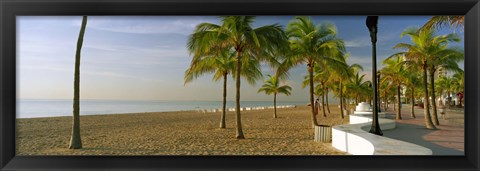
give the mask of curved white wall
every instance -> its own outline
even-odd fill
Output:
[[[432,151],[425,147],[410,143],[369,133],[368,131],[371,125],[371,115],[350,115],[350,124],[335,126],[332,129],[332,146],[339,150],[355,155],[431,155]],[[390,119],[379,118],[379,123],[382,130],[395,129],[395,121]]]

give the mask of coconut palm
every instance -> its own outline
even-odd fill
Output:
[[[242,69],[242,61],[252,59],[260,61],[270,61],[269,59],[273,58],[271,54],[276,51],[286,47],[287,43],[287,39],[283,30],[279,24],[267,25],[256,28],[251,27],[255,19],[255,16],[221,16],[221,25],[209,23],[202,23],[197,26],[195,31],[189,38],[187,47],[191,53],[196,53],[203,54],[207,53],[216,47],[231,49],[235,51],[237,60],[235,73],[240,73]],[[241,83],[240,74],[235,74],[236,92],[235,98],[236,102],[236,125],[237,123],[236,136],[237,139],[244,139],[244,136],[241,122],[240,99],[240,89]]]
[[[342,63],[341,57],[337,59],[333,59],[328,61],[323,61],[316,63],[313,69],[314,70],[313,81],[314,83],[318,83],[318,85],[314,87],[314,95],[317,95],[321,100],[322,107],[321,109],[324,117],[327,117],[326,112],[331,113],[329,112],[328,101],[328,93],[329,89],[328,86],[332,87],[331,86],[332,82],[334,81],[332,76],[331,78],[331,76],[336,69],[340,72],[346,72],[348,66],[344,61],[344,59]],[[302,88],[305,88],[310,83],[310,79],[309,75],[305,75],[303,83],[302,81]],[[328,64],[332,62],[334,64]],[[341,53],[338,54],[341,55]]]
[[[314,69],[313,67],[314,73],[313,78],[313,82],[318,84],[314,87],[314,92],[313,94],[319,99],[321,99],[321,104],[322,108],[319,109],[322,111],[324,117],[326,117],[325,106],[325,89],[324,84],[328,76],[327,77],[326,71],[323,71],[318,64],[315,64]],[[309,75],[305,75],[301,86],[304,88],[310,85],[310,77]]]
[[[357,72],[357,70],[363,70],[362,66],[358,64],[353,64],[349,66],[346,64],[346,60],[349,56],[349,54],[344,54],[342,63],[343,62],[345,63],[347,67],[342,68],[338,68],[332,69],[334,68],[330,67],[331,71],[332,71],[330,77],[333,81],[332,81],[334,86],[333,91],[335,96],[339,97],[340,107],[340,113],[343,120],[344,117],[344,110],[346,110],[345,103],[345,92],[346,88],[345,87],[345,83],[350,79],[353,74]]]
[[[419,30],[417,28],[411,27],[402,32],[401,37],[407,35],[411,37],[412,44],[404,43],[399,43],[392,48],[397,49],[401,49],[406,50],[388,57],[390,58],[399,55],[405,56],[406,59],[420,66],[421,70],[423,73],[424,105],[425,103],[424,111],[426,126],[429,129],[437,129],[432,122],[430,114],[429,103],[428,98],[429,100],[427,77],[427,72],[429,65],[428,60],[434,58],[433,56],[441,55],[445,52],[444,50],[448,43],[449,42],[458,40],[458,36],[451,34],[440,36],[435,36],[434,31],[429,29]]]
[[[457,72],[453,75],[454,81],[455,79],[455,85],[454,83],[456,91],[459,92],[463,93],[464,91],[464,72],[465,71],[461,70]],[[461,97],[459,100],[459,105],[461,108],[464,98],[465,97]]]
[[[348,91],[354,99],[356,105],[357,104],[358,104],[360,100],[364,100],[368,98],[366,97],[369,96],[371,91],[369,91],[370,86],[371,82],[369,81],[364,81],[365,74],[364,74],[360,76],[358,72],[354,74],[353,78],[346,86],[348,90]]]
[[[379,91],[382,98],[383,96],[384,106],[384,111],[387,111],[389,108],[389,106],[391,98],[392,96],[393,98],[396,93],[396,91],[394,86],[391,86],[390,82],[382,75],[379,84]],[[382,74],[381,71],[380,74]]]
[[[436,29],[440,28],[444,26],[449,26],[453,28],[463,27],[464,25],[464,16],[434,16],[430,18],[420,29]]]
[[[456,90],[455,82],[456,82],[454,78],[447,76],[443,76],[445,77],[440,77],[440,78],[436,80],[436,86],[442,94],[446,93],[448,97],[451,97],[452,95]],[[447,103],[450,108],[451,102],[451,98],[447,98],[450,100]]]
[[[439,125],[439,121],[437,115],[437,107],[436,103],[435,82],[434,80],[436,71],[440,68],[441,68],[447,71],[456,71],[456,72],[461,70],[458,65],[458,62],[462,61],[464,56],[463,52],[464,51],[457,48],[449,48],[445,47],[444,49],[439,52],[437,52],[437,55],[432,56],[427,60],[429,60],[429,64],[428,68],[430,81],[431,96],[433,100],[432,107],[433,105],[433,121],[435,125]],[[459,37],[458,39],[453,40],[456,41],[460,41]]]
[[[282,75],[286,74],[289,69],[299,64],[303,63],[307,63],[307,70],[309,74],[310,100],[313,125],[318,125],[314,112],[314,81],[313,77],[314,73],[314,68],[316,64],[322,61],[328,61],[329,65],[339,64],[341,63],[334,59],[337,58],[339,53],[345,51],[344,42],[340,39],[336,37],[337,33],[337,30],[334,24],[328,23],[316,25],[309,17],[302,16],[300,17],[296,17],[291,21],[289,23],[287,27],[286,32],[290,42],[290,52],[282,66],[279,69],[279,73]]]
[[[226,113],[227,82],[227,76],[235,71],[235,62],[236,64],[235,52],[227,49],[218,49],[217,52],[212,51],[212,54],[195,54],[192,60],[189,68],[185,71],[185,75],[184,82],[186,84],[199,77],[204,74],[210,73],[213,74],[213,80],[218,81],[223,78],[223,91],[222,112],[220,124],[220,128],[226,128],[226,123],[225,119]],[[241,74],[250,84],[254,84],[257,79],[261,78],[262,74],[261,75],[260,67],[258,61],[250,60],[243,64],[244,68],[242,69]]]
[[[450,85],[451,86],[453,82],[454,81],[450,78],[446,76],[443,76],[438,79],[435,80],[435,85],[436,95],[437,95],[441,97],[443,95],[448,94],[448,90]],[[441,106],[445,106],[446,102],[442,97],[441,100],[440,104]]]
[[[454,80],[456,81],[455,85],[458,87],[456,89],[458,92],[463,91],[464,91],[464,85],[465,87],[464,82],[465,84],[464,79],[464,71],[462,70],[460,70],[456,72],[453,76]]]
[[[416,96],[415,98],[415,92],[417,87],[420,87],[421,83],[420,80],[419,75],[417,72],[410,70],[410,72],[408,72],[406,76],[405,83],[409,89],[407,89],[406,94],[410,94],[411,106],[411,117],[416,118],[414,110]]]
[[[274,118],[277,118],[276,107],[276,100],[277,94],[284,94],[288,96],[292,93],[289,92],[293,89],[290,86],[286,85],[280,86],[280,82],[278,78],[279,77],[268,75],[267,74],[268,78],[262,86],[258,91],[259,92],[265,92],[265,94],[269,95],[273,94],[274,99]]]
[[[395,87],[397,91],[396,93],[397,95],[397,101],[396,99],[398,109],[396,113],[396,117],[397,121],[402,119],[401,114],[401,96],[400,92],[401,90],[401,86],[404,85],[406,77],[407,77],[407,71],[402,62],[403,62],[403,58],[399,56],[395,57],[397,58],[388,58],[383,62],[386,66],[379,71],[381,72],[384,79],[384,81],[388,81],[389,83],[388,87],[389,86]]]
[[[75,58],[74,81],[74,87],[73,110],[73,116],[72,133],[69,145],[69,149],[78,149],[82,148],[82,144],[80,132],[80,97],[80,67],[81,51],[83,43],[84,36],[87,23],[87,16],[83,16],[82,18],[82,22],[80,31],[79,36],[77,42],[76,53]]]

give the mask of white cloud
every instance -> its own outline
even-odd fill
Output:
[[[178,16],[160,17],[115,17],[109,16],[107,17],[101,16],[90,17],[87,27],[100,30],[116,32],[125,33],[147,34],[170,33],[174,33],[186,35],[191,34],[197,24],[204,22],[216,22],[208,17],[182,17]],[[80,22],[75,22],[74,25],[80,25]]]
[[[106,77],[111,77],[120,78],[131,79],[144,81],[153,82],[163,82],[162,80],[150,78],[138,76],[123,74],[107,71],[99,72],[95,72],[85,71],[81,74],[92,75]]]
[[[365,37],[360,37],[354,38],[350,40],[345,40],[345,46],[348,47],[364,47],[371,46],[371,38],[368,36],[363,36]],[[393,32],[395,33],[391,33],[378,35],[378,39],[377,43],[381,43],[383,44],[386,42],[399,37],[399,35],[401,34]]]
[[[345,46],[348,47],[361,47],[370,46],[371,44],[370,38],[366,39],[368,38],[357,38],[352,40],[346,41],[345,42]]]

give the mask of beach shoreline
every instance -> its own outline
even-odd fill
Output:
[[[246,139],[242,140],[235,139],[235,112],[227,112],[226,121],[226,129],[219,129],[221,112],[174,111],[170,112],[147,112],[81,116],[81,130],[83,149],[73,150],[67,149],[71,131],[71,116],[36,118],[27,118],[17,119],[17,155],[343,155],[347,154],[333,148],[330,143],[319,143],[313,141],[314,132],[311,123],[310,107],[304,106],[298,106],[294,108],[277,108],[278,118],[273,118],[273,109],[242,111],[242,122]],[[319,124],[336,125],[348,123],[348,116],[341,120],[337,105],[330,105],[331,113],[324,117],[320,113],[317,117]]]

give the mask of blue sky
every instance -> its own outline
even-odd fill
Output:
[[[222,96],[222,82],[211,82],[212,75],[205,75],[189,84],[183,85],[184,71],[188,68],[191,58],[186,49],[187,38],[197,24],[204,22],[220,23],[216,16],[89,16],[81,59],[81,99],[88,99],[159,100],[207,100],[220,101]],[[17,97],[21,99],[73,99],[73,72],[76,43],[81,22],[81,16],[19,16],[17,22]],[[338,36],[345,41],[351,56],[348,60],[349,64],[356,63],[363,65],[366,78],[370,80],[371,66],[371,44],[368,30],[365,25],[365,16],[316,16],[311,18],[317,23],[332,22],[337,26]],[[380,69],[381,61],[395,52],[392,48],[395,44],[402,42],[410,42],[408,37],[400,38],[400,33],[409,26],[421,26],[428,20],[429,16],[380,16],[377,49],[377,62]],[[291,78],[284,83],[291,85],[293,89],[291,97],[279,96],[279,101],[308,101],[308,89],[302,89],[300,85],[306,72],[306,65],[300,65],[291,71]],[[259,80],[256,85],[249,85],[245,82],[242,83],[242,100],[255,101],[271,100],[272,97],[256,92],[263,82]],[[254,24],[255,27],[277,23],[285,26],[294,16],[258,16]],[[228,84],[228,100],[234,100],[234,82],[230,77]],[[263,67],[262,71],[265,75],[272,72],[269,67]],[[440,31],[440,35],[454,31],[447,28]],[[463,47],[463,42],[451,45]],[[464,32],[456,31],[463,37]]]

